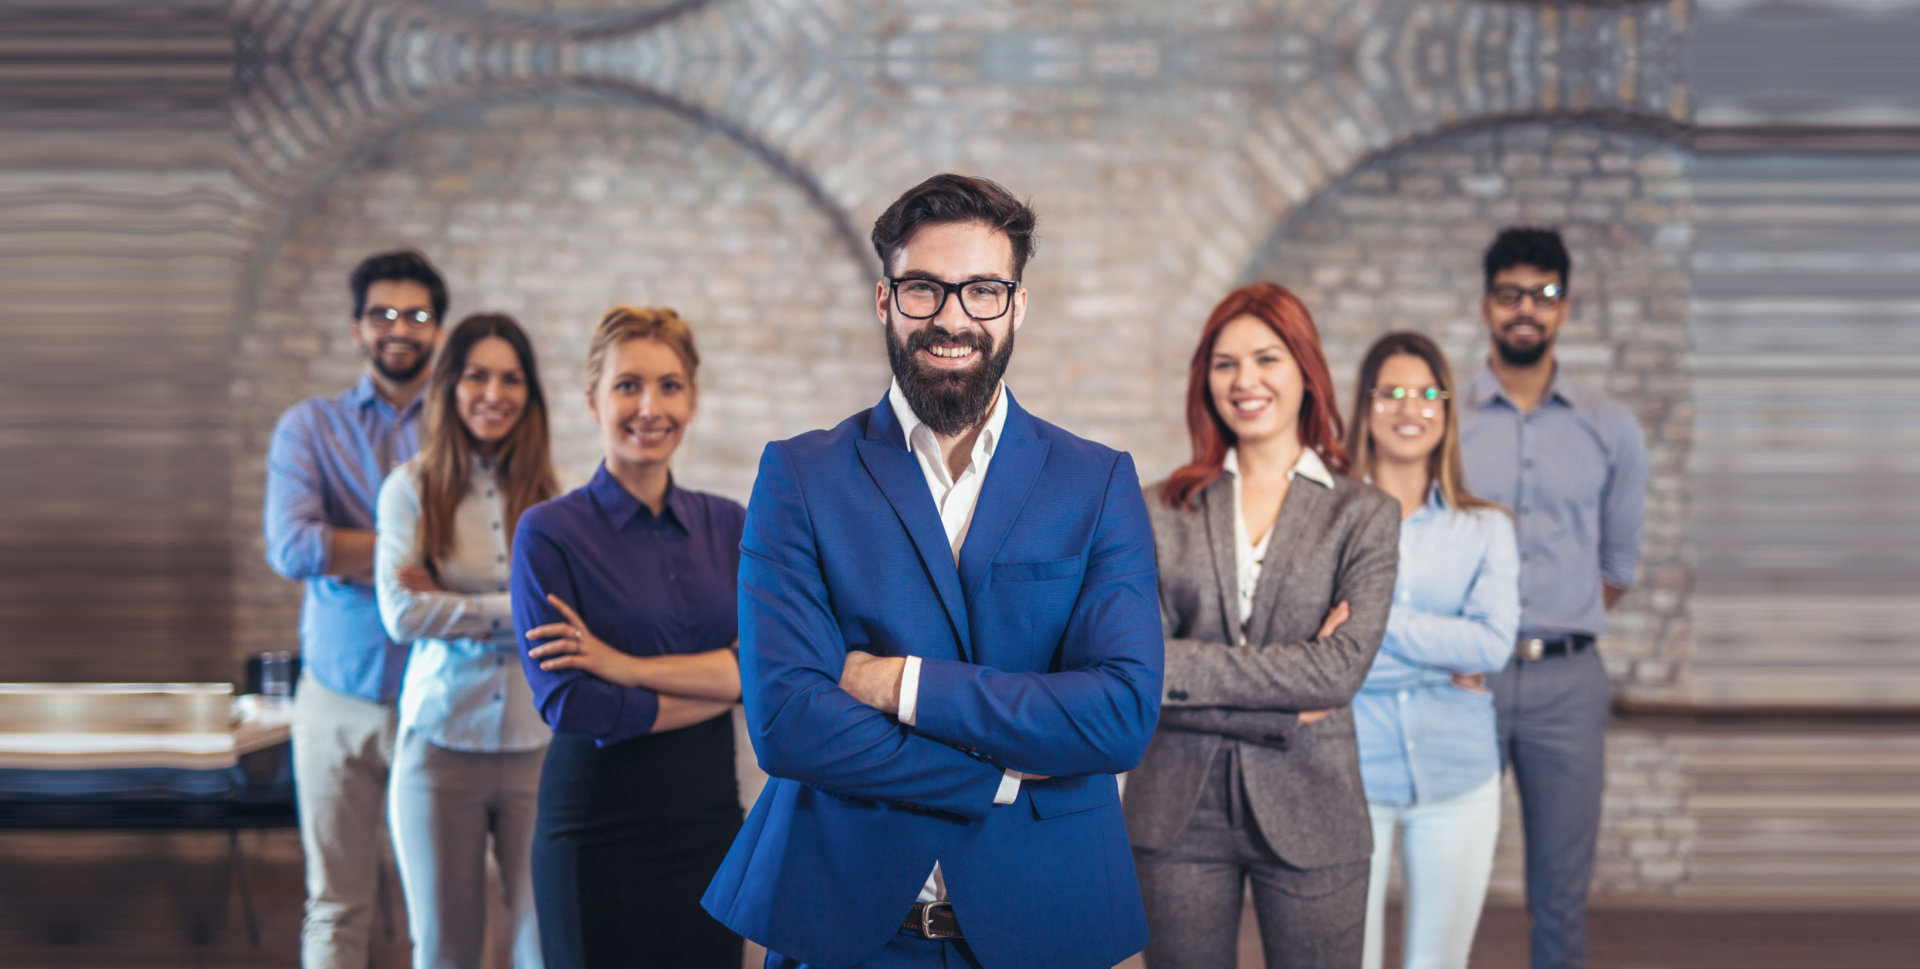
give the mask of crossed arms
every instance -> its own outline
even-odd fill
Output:
[[[747,721],[761,765],[768,773],[844,794],[977,819],[987,815],[1005,768],[1050,777],[1125,771],[1142,757],[1158,715],[1162,657],[1151,535],[1131,460],[1121,455],[1109,475],[1080,593],[1060,641],[1030,643],[1030,649],[1060,658],[1057,673],[1010,672],[960,661],[922,659],[915,726],[909,727],[840,686],[850,653],[832,605],[836,596],[883,595],[880,590],[829,589],[806,495],[787,446],[775,442],[764,453],[743,537],[741,568],[741,664]]]

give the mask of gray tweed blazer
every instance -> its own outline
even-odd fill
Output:
[[[1291,866],[1314,868],[1366,860],[1371,852],[1371,837],[1350,703],[1366,676],[1385,630],[1397,573],[1400,514],[1396,501],[1372,487],[1335,473],[1333,489],[1302,477],[1293,482],[1282,505],[1254,596],[1246,646],[1239,646],[1232,482],[1225,475],[1195,495],[1196,509],[1170,509],[1162,499],[1164,481],[1145,489],[1159,567],[1159,594],[1166,640],[1163,708],[1160,723],[1142,762],[1127,778],[1124,809],[1133,845],[1154,851],[1172,848],[1192,813],[1214,758],[1237,746],[1252,815],[1268,844]],[[1342,600],[1350,604],[1351,617],[1331,635],[1313,638],[1329,610]],[[1298,711],[1333,708],[1333,714],[1307,727],[1298,726]]]

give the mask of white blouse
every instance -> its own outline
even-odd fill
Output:
[[[1243,513],[1241,477],[1238,470],[1237,448],[1229,448],[1223,463],[1223,472],[1231,476],[1235,526],[1234,541],[1240,627],[1240,645],[1246,645],[1246,632],[1253,609],[1253,598],[1278,518],[1256,542],[1252,540]],[[1333,475],[1313,448],[1303,448],[1300,456],[1286,476],[1291,480],[1302,476],[1331,490],[1334,486]]]
[[[382,621],[396,642],[412,643],[399,698],[399,728],[420,731],[430,743],[450,750],[489,752],[524,751],[546,747],[552,734],[537,710],[522,667],[509,597],[510,555],[503,496],[490,461],[475,459],[467,492],[455,512],[451,553],[437,568],[437,582],[446,592],[414,593],[399,585],[397,570],[419,562],[417,536],[421,511],[415,458],[396,468],[385,481],[378,496],[375,589]]]

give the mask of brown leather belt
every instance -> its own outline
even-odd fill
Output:
[[[950,902],[944,901],[915,903],[900,927],[901,933],[928,939],[963,939],[962,934]]]

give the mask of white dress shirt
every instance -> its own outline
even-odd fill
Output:
[[[415,460],[398,466],[383,483],[378,497],[375,590],[382,622],[396,642],[412,644],[399,697],[399,728],[416,730],[437,747],[462,751],[494,752],[536,750],[550,743],[551,733],[537,710],[520,661],[509,596],[510,534],[505,525],[504,499],[491,462],[475,459],[467,492],[455,511],[450,555],[437,566],[437,582],[446,592],[415,593],[399,584],[398,569],[422,561],[416,547],[421,510]]]
[[[1007,417],[1006,392],[1003,383],[990,408],[986,423],[975,440],[968,464],[957,477],[951,475],[935,434],[912,409],[896,379],[887,398],[904,431],[908,447],[923,472],[950,544],[956,565],[976,507],[988,469]],[[921,664],[920,657],[907,656],[900,685],[899,720],[910,726],[916,723],[919,679]],[[1011,804],[1017,798],[1020,782],[1018,773],[1010,769],[1006,770],[993,802],[997,806]],[[937,862],[917,901],[933,901],[946,898]]]
[[[1272,525],[1256,542],[1252,540],[1242,510],[1242,480],[1238,469],[1237,448],[1228,448],[1223,464],[1223,472],[1231,477],[1233,490],[1238,615],[1240,622],[1240,645],[1246,645],[1246,628],[1252,613],[1254,595],[1274,529]],[[1318,454],[1311,447],[1305,447],[1293,467],[1287,473],[1288,480],[1303,477],[1329,489],[1334,487],[1333,476]]]

